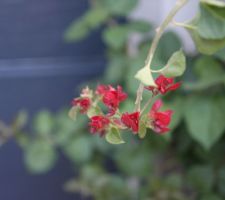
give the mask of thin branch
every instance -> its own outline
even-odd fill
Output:
[[[175,5],[169,13],[168,15],[162,23],[156,30],[156,34],[154,38],[151,46],[149,50],[148,55],[145,62],[145,67],[150,67],[156,50],[158,43],[163,33],[174,17],[177,13],[189,0],[177,0],[176,4]],[[144,90],[144,86],[141,82],[137,91],[137,95],[135,103],[135,109],[136,111],[140,111],[141,107],[142,95]]]

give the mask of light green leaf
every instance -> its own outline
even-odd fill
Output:
[[[78,164],[86,162],[90,160],[92,155],[93,146],[89,137],[85,136],[81,136],[71,139],[66,145],[65,143],[64,150],[65,154],[67,155],[69,159],[70,159]]]
[[[114,127],[112,127],[106,135],[105,137],[107,142],[111,143],[112,144],[120,144],[125,143],[122,138],[120,133],[118,129]]]
[[[34,123],[34,129],[36,133],[42,135],[42,136],[46,136],[52,132],[54,126],[54,122],[53,117],[49,111],[41,111],[41,113],[40,111],[36,117],[35,116]]]
[[[112,26],[114,27],[107,28],[103,33],[103,39],[106,44],[112,48],[117,50],[123,48],[126,43],[128,37],[129,31],[129,29],[125,26]]]
[[[149,86],[153,86],[157,87],[156,86],[155,82],[152,76],[152,74],[149,67],[144,67],[136,73],[135,78],[137,79],[144,84]]]
[[[207,4],[213,6],[220,7],[224,8],[225,7],[225,3],[220,0],[200,0],[201,3]]]
[[[166,66],[162,72],[162,74],[166,76],[167,77],[175,77],[180,76],[184,73],[186,66],[186,60],[182,50],[175,52],[171,57],[168,62]]]
[[[78,20],[73,22],[67,29],[65,32],[64,37],[64,39],[68,42],[72,42],[81,40],[85,38],[89,33],[89,29],[87,24],[86,21],[82,20],[83,19],[78,19]]]
[[[136,0],[122,0],[114,2],[116,1],[114,0],[104,0],[103,2],[103,6],[105,6],[105,9],[109,10],[111,13],[112,14],[120,15],[122,16],[126,16],[131,11],[134,9],[138,1]]]
[[[90,118],[97,115],[101,114],[101,109],[98,107],[92,107],[90,108],[89,108],[87,112],[87,116]]]
[[[56,161],[57,157],[57,155],[52,145],[48,143],[46,141],[38,140],[37,140],[32,143],[29,144],[25,149],[25,163],[29,171],[33,173],[41,173],[46,172],[51,169],[54,165]]]
[[[83,19],[86,23],[88,27],[88,28],[93,29],[98,27],[106,21],[109,15],[109,14],[107,10],[102,8],[103,7],[95,7],[91,9],[83,16]]]
[[[225,115],[224,109],[225,111],[225,98],[223,97],[214,98],[201,96],[191,96],[186,103],[185,112],[185,119],[190,133],[193,139],[200,143],[207,150],[215,144],[222,135],[225,129],[225,125],[224,121]]]
[[[142,116],[139,122],[139,127],[138,134],[141,139],[143,139],[146,135],[147,131],[146,127],[149,120],[148,115],[146,114]]]
[[[225,20],[225,14],[224,9],[225,7],[225,3],[220,0],[219,1],[217,0],[201,0],[201,5],[202,5],[210,11],[214,16],[218,17],[223,20],[224,18]]]
[[[75,121],[77,117],[78,111],[79,113],[79,108],[77,106],[73,106],[69,111],[69,113],[68,114],[71,119]]]
[[[221,49],[225,46],[225,39],[217,40],[213,40],[201,38],[197,32],[196,29],[189,29],[189,32],[191,36],[195,43],[196,47],[200,53],[208,55],[211,55],[215,53]]]
[[[224,39],[225,37],[225,18],[223,19],[216,17],[218,16],[213,15],[213,13],[208,10],[207,7],[202,5],[201,8],[201,13],[199,19],[197,23],[197,29],[200,36],[201,37],[205,39]],[[223,8],[224,12],[225,12],[225,7]]]

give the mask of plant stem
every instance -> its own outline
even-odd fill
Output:
[[[144,106],[141,111],[141,115],[142,114],[152,101],[154,97],[154,95],[153,93],[151,97]]]
[[[145,62],[145,67],[150,67],[159,41],[163,33],[166,28],[170,23],[173,19],[174,17],[177,13],[189,0],[177,0],[176,4],[175,5],[169,13],[168,15],[162,23],[156,30],[156,34],[154,38],[150,49],[149,50],[148,55]],[[137,91],[137,95],[135,103],[135,109],[136,111],[140,111],[141,110],[141,106],[142,96],[144,90],[144,86],[141,82]]]

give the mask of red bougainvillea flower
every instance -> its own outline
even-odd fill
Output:
[[[159,92],[162,94],[164,94],[170,91],[175,90],[179,88],[181,84],[180,82],[176,83],[174,83],[174,79],[172,78],[166,78],[165,76],[161,75],[156,78],[155,82],[157,86],[158,87],[151,87],[153,86],[144,87],[148,90],[152,91],[155,95]]]
[[[127,98],[127,94],[123,92],[122,87],[118,85],[116,89],[111,86],[99,85],[96,91],[96,93],[101,95],[103,96],[102,99],[103,103],[109,108],[109,114],[111,115],[115,114],[115,112],[117,109],[120,103],[126,99]]]
[[[153,130],[157,133],[163,134],[164,133],[168,132],[170,129],[169,130],[168,126],[171,120],[171,116],[173,112],[172,110],[162,111],[164,112],[159,112],[159,108],[160,109],[162,105],[162,101],[160,100],[156,100],[156,101],[153,105],[149,113],[149,115],[151,122],[151,126]]]
[[[84,114],[85,113],[87,112],[91,105],[91,100],[88,98],[86,97],[84,98],[80,97],[82,98],[77,98],[73,99],[72,104],[72,106],[78,106],[80,109],[80,113]]]
[[[104,95],[106,91],[107,92],[109,90],[109,86],[103,85],[98,85],[96,90],[96,94],[100,95]]]
[[[135,112],[133,113],[124,113],[121,118],[122,123],[133,131],[135,134],[138,133],[139,125],[139,120],[140,114],[139,112]]]
[[[104,136],[107,128],[108,128],[108,126],[110,122],[110,121],[107,117],[103,116],[95,116],[91,117],[91,122],[89,124],[91,133],[96,134],[94,133],[98,133],[101,135],[99,136]]]

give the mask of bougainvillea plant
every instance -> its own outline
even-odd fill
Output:
[[[145,137],[147,129],[152,129],[155,133],[164,134],[170,130],[169,126],[173,112],[172,110],[167,110],[161,111],[160,109],[164,103],[159,99],[155,100],[150,110],[149,107],[152,102],[154,98],[159,96],[159,94],[165,95],[167,92],[178,89],[182,83],[174,83],[174,77],[182,75],[185,70],[185,56],[181,50],[174,53],[165,67],[163,67],[159,70],[152,70],[151,66],[154,54],[161,36],[176,14],[187,2],[187,0],[178,0],[175,5],[162,24],[156,30],[156,35],[153,41],[146,60],[144,67],[136,73],[135,78],[140,81],[140,85],[137,91],[137,95],[134,107],[133,112],[125,112],[121,113],[120,108],[120,104],[124,102],[128,97],[128,96],[121,86],[114,87],[111,85],[100,85],[93,91],[87,87],[82,90],[80,97],[73,99],[72,103],[72,107],[68,115],[73,119],[75,119],[78,113],[87,115],[90,120],[89,124],[91,134],[98,134],[102,137],[105,137],[108,142],[114,144],[118,144],[125,143],[121,135],[121,131],[128,128],[134,135],[138,134],[141,139]],[[148,101],[142,107],[141,105],[143,92],[145,88],[150,93]],[[103,111],[101,104],[103,104],[107,109],[106,113]],[[153,73],[159,73],[158,77],[154,80]]]
[[[155,79],[156,86],[146,86],[145,89],[150,91],[152,94],[148,102],[144,106],[142,110],[136,109],[131,113],[126,112],[122,113],[120,111],[120,104],[126,100],[128,96],[123,90],[121,86],[117,86],[117,88],[115,88],[110,85],[100,85],[94,90],[96,91],[91,90],[87,87],[82,90],[80,97],[73,99],[72,104],[72,108],[69,114],[73,119],[78,113],[87,115],[90,119],[89,125],[90,127],[90,132],[93,134],[98,134],[102,137],[105,137],[108,142],[115,144],[119,144],[124,142],[121,136],[120,131],[126,129],[130,129],[133,134],[138,134],[142,138],[145,136],[147,128],[151,129],[155,132],[161,134],[167,133],[170,130],[168,126],[169,126],[173,112],[173,110],[159,111],[163,104],[161,100],[157,99],[152,106],[150,110],[146,114],[145,112],[153,98],[157,96],[159,93],[164,94],[172,90],[178,89],[181,83],[174,83],[174,78],[167,78],[163,75],[159,75],[159,77]],[[104,105],[107,109],[106,113],[102,110],[100,104]]]

